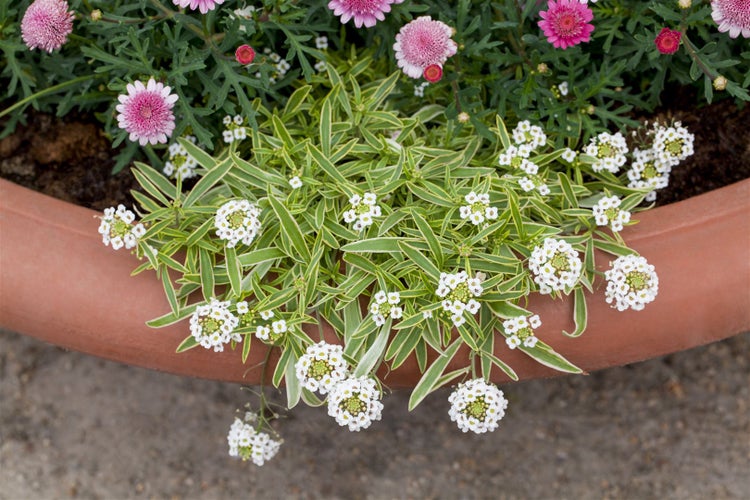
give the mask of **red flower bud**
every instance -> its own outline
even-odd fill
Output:
[[[425,68],[423,72],[423,76],[427,81],[431,83],[435,83],[441,80],[443,73],[442,67],[437,64],[431,64]]]
[[[238,62],[243,65],[248,65],[252,63],[255,57],[255,52],[253,48],[245,44],[238,47],[235,53],[235,57]]]
[[[664,27],[656,37],[654,41],[660,53],[665,54],[674,54],[678,49],[680,44],[681,32]]]

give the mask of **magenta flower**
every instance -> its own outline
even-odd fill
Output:
[[[222,4],[225,0],[173,0],[173,3],[178,6],[183,8],[188,7],[193,10],[199,9],[202,14],[206,14],[209,10],[213,10],[217,5]]]
[[[664,27],[657,35],[654,41],[658,49],[661,54],[673,54],[678,50],[682,33],[676,30],[672,30],[666,27]]]
[[[69,10],[68,2],[64,0],[36,0],[27,8],[21,23],[22,38],[27,46],[31,49],[39,48],[50,53],[67,42],[67,36],[72,32],[74,13]]]
[[[737,38],[740,34],[745,38],[750,38],[750,1],[746,0],[712,0],[711,4],[712,10],[712,18],[717,23],[719,32],[729,32],[730,38]]]
[[[588,42],[594,26],[588,22],[593,19],[593,14],[590,8],[578,0],[549,0],[548,5],[548,10],[539,12],[542,19],[538,24],[549,42],[556,48],[565,49],[583,42]]]
[[[127,95],[120,95],[118,99],[120,104],[116,106],[118,126],[128,132],[130,141],[138,141],[140,145],[166,143],[175,126],[172,108],[179,96],[170,93],[171,88],[151,78],[146,85],[139,81],[127,85]]]
[[[347,23],[350,19],[354,18],[354,23],[357,28],[364,26],[369,28],[375,25],[379,19],[381,22],[385,18],[384,14],[391,11],[391,4],[400,3],[404,0],[331,0],[328,4],[328,8],[334,11],[334,15],[341,17],[341,23]]]
[[[396,36],[396,42],[393,46],[398,64],[405,74],[413,78],[420,78],[428,66],[435,65],[442,66],[448,58],[454,55],[457,50],[457,45],[451,38],[453,32],[452,28],[440,21],[432,20],[430,16],[422,16],[403,26]]]

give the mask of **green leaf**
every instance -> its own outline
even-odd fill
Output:
[[[415,212],[412,212],[412,216],[418,229],[427,243],[431,253],[436,262],[439,267],[442,267],[444,259],[441,247],[432,229],[427,221],[422,216]]]
[[[440,275],[440,271],[431,261],[418,250],[404,241],[400,241],[398,245],[400,250],[406,255],[406,257],[427,273],[427,274],[434,282],[438,282]]]
[[[385,350],[391,329],[391,318],[388,318],[385,324],[382,326],[373,343],[361,358],[353,374],[356,377],[368,376],[381,359]]]
[[[176,349],[176,353],[181,353],[200,345],[198,341],[191,335],[190,335],[184,339]]]
[[[191,142],[183,138],[178,138],[178,142],[185,148],[189,155],[193,157],[201,166],[210,171],[216,164],[216,160],[203,150]]]
[[[210,301],[214,296],[214,289],[215,279],[213,271],[213,261],[212,256],[205,248],[200,248],[199,252],[200,272],[201,290],[206,301]]]
[[[432,364],[424,373],[411,394],[408,407],[410,412],[430,393],[437,387],[437,383],[448,364],[453,358],[462,344],[461,339],[456,339]]]
[[[249,334],[245,334],[243,341],[243,344],[241,356],[242,356],[242,362],[244,365],[247,361],[251,348],[253,335]]]
[[[583,373],[583,370],[574,365],[562,356],[554,351],[551,347],[539,340],[533,348],[525,347],[523,344],[517,347],[526,354],[541,364],[562,372],[578,374]]]
[[[343,175],[342,175],[334,164],[330,162],[326,155],[313,145],[308,143],[307,149],[309,154],[313,159],[333,181],[334,180],[338,188],[342,189],[346,189],[349,183]],[[345,191],[348,195],[351,189]]]
[[[248,267],[256,265],[263,262],[274,260],[285,257],[286,254],[276,247],[272,247],[255,250],[242,254],[237,257],[241,266]]]
[[[298,377],[296,375],[295,365],[296,363],[296,356],[292,356],[286,366],[285,374],[284,378],[286,387],[287,399],[287,408],[290,409],[297,405],[300,399],[302,392]],[[287,349],[291,351],[293,349]]]
[[[289,238],[294,248],[305,262],[309,262],[311,259],[310,251],[305,241],[299,226],[294,218],[285,206],[272,195],[269,190],[268,199],[274,212],[280,223],[282,230]]]
[[[345,252],[372,253],[391,253],[400,251],[399,242],[410,241],[403,238],[395,237],[379,237],[353,242],[345,245],[341,247],[341,250]]]
[[[241,293],[242,268],[238,259],[235,247],[230,247],[226,246],[224,250],[225,256],[225,263],[227,274],[229,280],[232,293],[233,296],[238,297]]]
[[[578,337],[585,331],[587,324],[587,304],[584,289],[580,287],[575,290],[574,299],[574,317],[576,328],[574,332],[570,333],[563,331],[564,334],[571,337]]]
[[[183,207],[186,208],[190,207],[197,203],[201,198],[204,195],[226,175],[232,167],[233,163],[231,159],[227,158],[218,164],[212,169],[207,172],[196,184],[191,190],[183,202]]]
[[[162,267],[160,270],[161,279],[165,294],[170,305],[171,310],[175,315],[179,314],[179,305],[176,296],[174,288],[166,268]]]
[[[331,100],[330,98],[326,98],[323,103],[321,110],[319,129],[322,153],[325,157],[329,158],[331,154],[332,119],[332,111]]]

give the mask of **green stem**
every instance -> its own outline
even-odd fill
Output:
[[[717,76],[712,70],[705,65],[698,55],[694,46],[692,43],[683,31],[682,41],[688,53],[693,60],[699,67],[705,76],[712,80]]]
[[[36,93],[26,97],[0,112],[0,118],[25,105],[34,100],[46,95],[54,93],[69,86],[102,76],[93,74],[78,77],[47,88]]]

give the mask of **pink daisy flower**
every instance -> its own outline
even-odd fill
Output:
[[[442,66],[448,58],[454,55],[457,50],[457,44],[451,39],[453,29],[441,21],[432,20],[430,16],[422,16],[403,26],[396,36],[396,42],[393,46],[398,64],[405,74],[413,78],[419,78],[423,76],[424,71],[428,66],[435,65]]]
[[[127,94],[118,96],[120,104],[116,106],[118,126],[128,132],[130,141],[138,141],[140,145],[166,143],[175,126],[172,108],[179,96],[170,93],[171,88],[151,78],[146,85],[139,81],[127,85]]]
[[[403,0],[331,0],[328,4],[328,8],[334,11],[334,15],[341,17],[341,23],[347,23],[352,17],[357,28],[364,26],[369,28],[375,25],[379,19],[381,22],[385,18],[384,14],[391,11],[391,4],[395,4],[403,2]]]
[[[243,44],[236,49],[235,53],[235,57],[238,62],[243,65],[248,65],[252,63],[256,55],[255,50],[250,46],[246,44]]]
[[[589,23],[593,18],[593,14],[590,8],[578,0],[549,0],[548,5],[548,10],[539,12],[542,19],[538,24],[549,42],[556,48],[564,49],[590,40],[590,35],[595,27]]]
[[[712,10],[712,18],[718,25],[719,32],[729,32],[730,38],[737,38],[740,34],[745,38],[750,38],[750,1],[746,0],[712,0],[711,4]]]
[[[50,53],[67,42],[67,36],[72,32],[74,13],[69,10],[68,2],[64,0],[36,0],[27,8],[21,23],[22,38],[27,46],[31,49],[39,48]]]
[[[658,49],[661,54],[674,54],[679,48],[681,36],[681,32],[676,30],[672,30],[665,26],[656,37],[654,41]]]
[[[173,3],[178,6],[183,8],[188,7],[193,10],[199,9],[202,14],[206,14],[209,10],[213,10],[216,6],[222,4],[225,0],[173,0]]]

